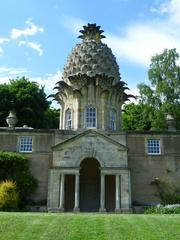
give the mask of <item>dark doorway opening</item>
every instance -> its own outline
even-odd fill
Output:
[[[74,203],[75,187],[75,176],[73,175],[66,175],[65,178],[65,200],[64,198],[65,202],[64,201],[65,205],[64,204],[65,211],[70,211],[72,212],[74,207]]]
[[[114,212],[115,208],[115,176],[113,175],[106,175],[105,178],[105,207],[107,212]]]
[[[81,162],[80,169],[80,211],[85,212],[94,212],[99,211],[100,203],[100,166],[99,162],[95,159],[91,158],[87,158]]]

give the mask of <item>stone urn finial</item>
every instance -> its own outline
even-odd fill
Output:
[[[176,130],[175,121],[174,117],[170,114],[167,114],[166,119],[167,126],[169,131],[175,131]]]
[[[14,128],[18,121],[17,116],[16,118],[16,113],[14,111],[10,111],[8,117],[7,116],[6,121],[7,123],[9,128]]]

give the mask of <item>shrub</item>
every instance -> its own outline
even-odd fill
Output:
[[[19,193],[17,189],[16,183],[14,181],[10,180],[5,180],[7,181],[2,181],[0,184],[0,209],[5,210],[13,209],[17,209],[18,208],[19,200]]]
[[[3,181],[7,179],[10,179],[16,182],[17,186],[17,189],[19,193],[20,199],[20,206],[23,206],[26,202],[28,197],[35,189],[37,185],[37,182],[30,172],[29,169],[29,161],[27,157],[21,154],[12,152],[4,152],[0,151],[0,181]]]
[[[180,204],[180,195],[177,193],[172,193],[170,194],[164,194],[162,203],[165,204]]]
[[[158,205],[154,207],[148,207],[145,211],[144,213],[147,214],[180,214],[180,204],[176,204],[172,205],[168,205],[162,206],[163,205]]]

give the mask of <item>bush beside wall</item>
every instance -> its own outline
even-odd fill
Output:
[[[11,209],[16,210],[18,208],[19,204],[19,192],[18,192],[16,183],[11,180],[5,180],[7,181],[2,181],[0,184],[0,209],[5,210],[9,210]]]
[[[20,201],[20,206],[23,206],[26,202],[28,198],[28,197],[35,189],[37,185],[37,181],[36,180],[32,175],[29,170],[29,161],[27,157],[21,154],[12,152],[6,152],[0,151],[0,181],[11,180],[17,183],[17,189],[19,193]]]

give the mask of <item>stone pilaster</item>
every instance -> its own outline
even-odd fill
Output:
[[[56,212],[59,211],[59,191],[60,185],[59,187],[60,180],[60,176],[59,171],[57,171],[53,169],[51,169],[49,174],[49,178],[48,193],[48,211]]]
[[[105,176],[102,172],[101,175],[101,182],[100,197],[100,207],[99,211],[101,212],[105,212],[106,211],[105,206]]]
[[[130,182],[129,172],[125,173],[124,172],[121,176],[121,208],[122,210],[126,210],[130,209],[130,200],[131,202],[130,197],[131,197],[130,194],[130,184],[129,180]]]
[[[60,183],[60,198],[59,209],[60,211],[64,211],[64,190],[65,176],[64,174],[61,174]]]
[[[74,212],[79,212],[80,211],[79,206],[79,174],[76,174],[75,177],[75,199],[74,208]]]
[[[115,200],[116,198],[115,205],[115,212],[120,212],[120,178],[119,174],[116,174],[116,192],[115,193],[116,197]]]
[[[65,126],[64,123],[65,125],[64,120],[65,122],[64,115],[65,115],[64,112],[64,103],[61,103],[60,117],[59,125],[59,129],[65,129]]]

